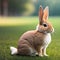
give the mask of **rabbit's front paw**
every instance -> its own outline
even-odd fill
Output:
[[[44,54],[44,56],[48,56],[50,55]]]

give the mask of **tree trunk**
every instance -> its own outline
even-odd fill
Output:
[[[1,15],[3,15],[3,0],[1,0]]]
[[[3,16],[7,16],[8,14],[8,0],[1,0],[1,15]]]

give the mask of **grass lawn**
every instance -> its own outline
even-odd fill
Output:
[[[38,56],[34,57],[31,57],[27,56],[29,57],[25,56],[18,56],[14,55],[16,56],[11,56],[9,47],[12,46],[17,47],[17,43],[19,38],[21,35],[22,34],[27,31],[30,30],[31,30],[35,29],[38,22],[38,17],[3,17],[5,18],[1,17],[0,18],[0,60],[60,60],[60,25],[59,21],[60,23],[60,18],[58,17],[50,17],[49,20],[53,25],[55,29],[55,31],[52,35],[52,41],[48,48],[47,49],[47,55],[48,53],[49,57],[36,57]]]

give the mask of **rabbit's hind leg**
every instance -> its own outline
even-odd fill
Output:
[[[36,56],[37,54],[37,53],[33,48],[26,44],[22,44],[18,46],[18,54],[21,55],[25,55],[32,56]]]
[[[33,48],[29,47],[30,51],[30,56],[38,56],[38,54]]]

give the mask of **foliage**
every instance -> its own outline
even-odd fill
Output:
[[[60,14],[60,6],[59,8],[60,4],[60,0],[38,0],[38,3],[36,5],[36,10],[34,14],[34,15],[38,15],[38,12],[37,11],[39,10],[39,6],[42,5],[44,9],[47,5],[49,8],[50,16],[59,16]]]
[[[32,13],[33,9],[31,9],[31,8],[34,8],[32,3],[31,3],[32,0],[30,1],[30,0],[10,0],[8,1],[9,3],[8,3],[9,5],[8,5],[8,11],[9,11],[9,14],[14,14],[14,15],[17,14],[17,15],[19,14],[22,15],[23,12],[25,15],[27,12],[29,13],[31,11]],[[30,8],[30,7],[32,7]],[[29,5],[30,4],[30,5]],[[31,10],[32,10],[32,11]],[[26,13],[25,13],[26,12]]]
[[[11,15],[18,15],[16,16],[21,15],[19,16],[24,15],[31,15],[35,16],[36,15],[37,17],[38,14],[40,4],[41,5],[42,5],[44,9],[47,5],[49,8],[50,16],[59,16],[60,14],[60,6],[59,8],[60,4],[60,0],[8,0],[8,14]],[[1,1],[3,0],[0,0],[0,11],[1,9]],[[1,10],[0,13],[1,15]]]

